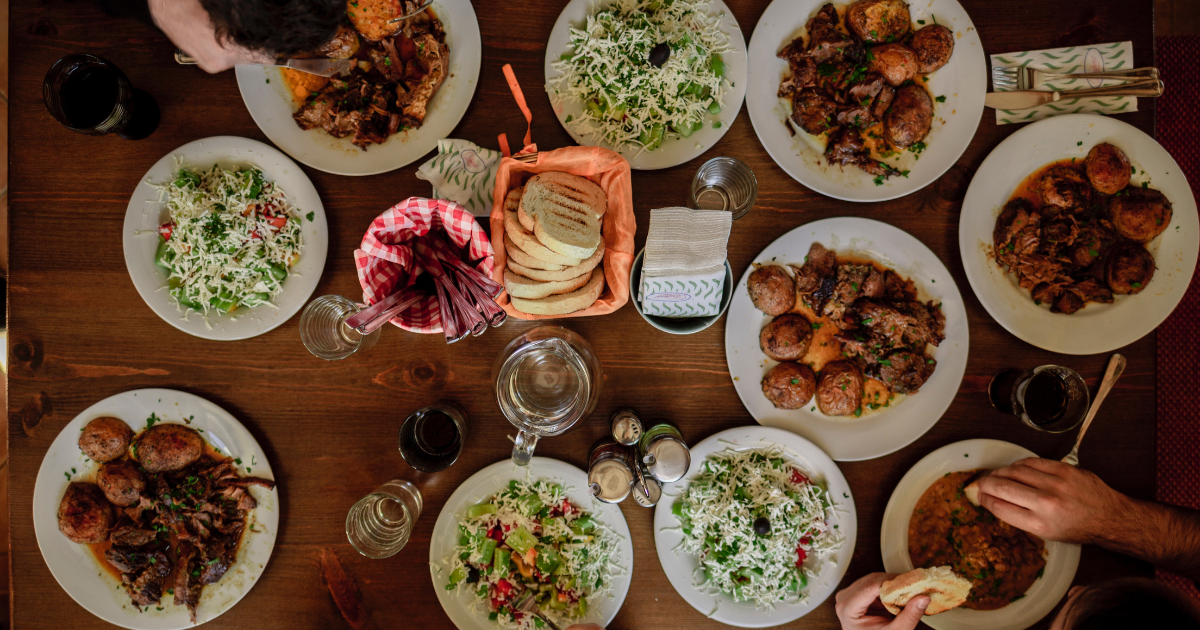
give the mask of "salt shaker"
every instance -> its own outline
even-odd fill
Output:
[[[639,444],[639,458],[651,476],[663,483],[672,483],[684,478],[690,466],[690,452],[679,430],[669,423],[661,423],[652,427],[643,434]]]
[[[598,500],[608,503],[619,503],[629,496],[634,480],[634,468],[637,464],[633,460],[627,447],[613,442],[597,445],[592,451],[589,458],[588,482],[591,492]]]
[[[636,446],[643,434],[643,427],[639,418],[633,410],[628,408],[623,408],[615,411],[611,419],[611,432],[614,439],[620,444],[626,446]]]

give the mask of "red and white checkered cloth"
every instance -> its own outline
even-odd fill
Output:
[[[359,249],[354,252],[355,263],[366,305],[374,304],[398,290],[413,285],[424,271],[415,261],[409,242],[432,231],[445,233],[452,244],[467,250],[468,260],[488,278],[492,275],[494,263],[493,250],[488,237],[469,211],[452,201],[411,197],[395,205],[374,220],[365,234]],[[440,314],[436,296],[432,293],[390,322],[408,331],[428,334],[442,332]]]

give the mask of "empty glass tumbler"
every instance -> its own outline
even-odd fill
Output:
[[[753,206],[757,195],[757,183],[753,172],[746,164],[734,158],[726,157],[718,157],[709,160],[700,167],[694,176],[690,199],[690,206],[697,209],[716,210],[726,210],[733,214],[732,219],[738,219],[748,213]]]
[[[358,501],[349,511],[346,522],[346,534],[351,545],[364,556],[375,559],[387,558],[399,552],[407,543],[422,509],[423,501],[420,491],[412,483],[402,480],[393,480],[379,487],[369,495]]]
[[[315,299],[307,305],[302,313],[299,326],[301,339],[307,349],[316,357],[327,360],[338,360],[346,358],[358,351],[367,349],[374,345],[381,333],[378,329],[365,335],[345,323],[346,319],[363,309],[358,304],[344,297],[335,295],[326,295]]]

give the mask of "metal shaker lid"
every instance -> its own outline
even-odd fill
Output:
[[[662,493],[662,485],[658,480],[653,477],[647,475],[642,477],[644,477],[645,487],[645,491],[649,493],[648,497],[641,487],[635,487],[632,493],[635,502],[644,507],[654,507],[660,500]]]
[[[633,481],[633,473],[624,460],[614,458],[594,462],[588,473],[589,486],[594,496],[601,501],[609,503],[618,503],[622,501],[629,495]]]
[[[643,435],[643,427],[639,418],[633,410],[626,408],[615,412],[611,420],[611,432],[614,439],[619,443],[626,446],[636,445]]]
[[[690,450],[683,442],[673,437],[663,437],[654,441],[647,446],[642,459],[649,473],[660,482],[667,483],[675,482],[684,477],[690,466]]]

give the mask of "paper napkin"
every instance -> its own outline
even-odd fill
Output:
[[[685,208],[665,208],[652,210],[640,281],[639,298],[643,312],[649,315],[678,318],[717,315],[720,311],[732,214],[722,210],[697,210]]]
[[[1093,73],[1134,68],[1132,42],[1121,42],[991,55],[992,67],[1032,66],[1037,69],[1063,74],[1084,72]],[[1027,109],[1015,110],[996,110],[997,124],[1028,123],[1054,115],[1080,113],[1113,114],[1137,111],[1137,97],[1089,97],[1081,99],[1067,99],[1064,94],[1064,100]],[[1113,85],[1120,82],[1076,78],[1051,82],[1039,89],[1055,88],[1064,91]],[[993,86],[994,91],[1008,91]]]
[[[438,140],[437,155],[418,168],[417,177],[430,182],[433,187],[433,198],[453,201],[468,209],[475,217],[490,215],[493,203],[494,180],[502,155],[499,151],[483,148],[469,141],[457,139]]]

